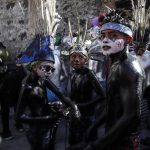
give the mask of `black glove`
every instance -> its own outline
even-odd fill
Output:
[[[69,111],[71,116],[76,117],[74,118],[80,119],[81,115],[81,114],[77,106],[77,105],[74,104],[70,99],[71,98],[65,97],[65,101],[69,103],[67,104],[71,105],[69,107],[70,111]]]
[[[52,110],[53,114],[57,116],[57,118],[65,117],[63,118],[68,119],[70,119],[70,109],[63,104],[62,102],[58,101],[59,102],[55,102],[49,103],[50,109]]]
[[[75,107],[73,114],[74,117],[78,119],[82,118],[81,117],[81,114],[79,110],[77,105],[73,106]]]

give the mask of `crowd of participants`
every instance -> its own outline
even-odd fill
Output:
[[[112,21],[110,15],[104,14],[91,20],[91,28],[87,32],[88,39],[84,42],[84,46],[79,42],[77,42],[77,33],[72,37],[57,34],[54,38],[54,42],[50,42],[45,45],[47,39],[53,40],[51,36],[37,36],[33,42],[29,46],[26,51],[17,55],[15,59],[12,59],[9,52],[4,45],[0,42],[0,89],[1,119],[2,129],[1,134],[2,140],[12,140],[14,137],[9,125],[10,108],[14,108],[14,114],[15,126],[19,132],[23,132],[27,125],[26,134],[27,138],[32,150],[55,150],[57,128],[61,119],[64,118],[69,122],[69,146],[65,149],[70,150],[138,150],[140,147],[140,142],[139,133],[142,127],[150,130],[149,112],[150,108],[150,57],[149,40],[141,44],[133,42],[134,38],[131,28],[125,23],[119,22],[119,17]],[[104,124],[105,126],[105,133],[102,137],[98,135],[98,128]],[[43,45],[37,51],[35,42],[38,38]],[[49,44],[53,44],[54,49],[50,48]],[[35,53],[28,52],[34,51]]]

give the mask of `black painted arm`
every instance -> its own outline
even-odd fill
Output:
[[[96,144],[97,149],[102,149],[109,145],[116,143],[124,136],[129,134],[129,136],[131,132],[132,134],[132,130],[137,128],[138,123],[140,115],[140,99],[142,92],[142,84],[143,80],[137,72],[135,72],[129,68],[126,67],[125,66],[123,70],[120,70],[120,89],[115,89],[119,91],[120,93],[120,100],[122,104],[123,109],[123,113],[119,120],[116,122],[106,134],[104,138],[102,139],[97,140]],[[111,117],[111,114],[108,115]]]
[[[52,82],[53,81],[47,80],[45,80],[46,87],[50,89],[63,103],[67,106],[72,108],[74,116],[78,118],[80,117],[80,113],[77,106],[75,105],[73,101],[70,101],[72,100],[68,97],[64,96]]]

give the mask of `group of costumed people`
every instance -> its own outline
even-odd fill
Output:
[[[69,68],[68,80],[67,81],[66,91],[64,93],[51,79],[58,75],[56,72],[58,69],[56,64],[54,34],[59,21],[60,17],[49,14],[52,20],[48,20],[46,16],[50,12],[45,9],[48,8],[48,3],[43,10],[45,19],[49,25],[46,31],[43,25],[43,34],[37,34],[34,40],[29,46],[25,52],[23,52],[17,57],[16,64],[23,68],[26,74],[21,83],[21,88],[19,91],[17,104],[15,112],[16,121],[28,126],[26,134],[32,150],[55,150],[56,135],[59,119],[63,117],[69,121],[69,146],[65,149],[70,150],[140,150],[140,145],[139,130],[141,122],[142,105],[146,82],[145,69],[134,55],[129,52],[129,45],[134,41],[134,35],[129,22],[128,17],[125,13],[113,10],[108,13],[103,13],[97,19],[97,25],[93,24],[94,35],[90,32],[94,40],[97,39],[96,44],[92,44],[88,45],[84,35],[82,40],[80,34],[73,38],[70,28],[70,39],[64,39],[64,48],[67,43],[70,49],[65,49],[63,55],[68,51],[68,58],[71,69]],[[100,61],[103,67],[100,71],[100,76],[99,79],[92,69],[88,66],[92,60]],[[98,129],[101,125],[105,124],[105,133],[102,137],[98,135]],[[6,68],[1,57],[0,62],[2,66],[0,72],[2,74],[6,73],[7,67]],[[100,44],[100,50],[99,55],[94,55],[94,50],[99,48]],[[100,31],[100,41],[98,40]],[[104,106],[102,107],[95,107],[97,106]],[[89,52],[86,50],[89,48]],[[91,54],[89,59],[89,54]]]

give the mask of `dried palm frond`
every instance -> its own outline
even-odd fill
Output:
[[[77,18],[77,22],[78,32],[77,41],[75,42],[79,43],[80,39],[81,29],[80,24],[80,20],[79,13],[77,8],[77,4],[75,3],[76,12]]]
[[[85,45],[86,36],[87,32],[87,27],[88,21],[86,18],[85,28],[83,29],[80,24],[80,18],[77,6],[77,3],[73,3],[75,4],[76,11],[77,21],[77,31],[78,29],[77,34],[76,44],[82,45],[81,46],[81,47]]]
[[[137,5],[136,6],[133,0],[131,0],[132,4],[133,11],[133,15],[134,19],[133,17],[134,22],[133,23],[133,28],[132,26],[134,33],[135,37],[135,41],[144,42],[144,38],[145,38],[146,31],[150,29],[149,20],[150,22],[150,9],[149,7],[146,11],[146,0],[139,0],[137,1]]]
[[[29,0],[29,25],[35,30],[35,34],[46,34],[51,35],[55,34],[57,26],[61,18],[57,15],[56,17],[56,0]]]
[[[85,44],[87,32],[87,28],[88,20],[86,18],[86,22],[84,32],[82,40],[82,46]]]

